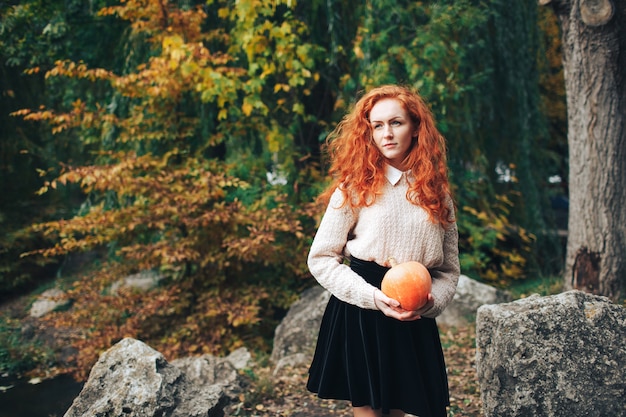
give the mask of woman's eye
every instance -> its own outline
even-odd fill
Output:
[[[400,124],[400,122],[398,121],[392,121],[392,122],[391,124],[395,126],[401,125]]]

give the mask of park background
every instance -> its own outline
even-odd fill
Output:
[[[328,182],[323,144],[327,135],[364,90],[387,82],[416,87],[431,107],[440,130],[447,139],[449,172],[457,208],[462,274],[504,289],[542,288],[547,292],[561,291],[564,281],[568,204],[568,127],[560,27],[553,9],[530,1],[390,1],[284,0],[127,1],[32,0],[0,3],[1,150],[0,173],[0,287],[2,303],[55,286],[63,289],[71,305],[45,318],[51,326],[75,328],[72,344],[78,352],[70,363],[57,363],[55,353],[21,338],[18,318],[0,316],[0,370],[17,374],[68,373],[83,380],[99,354],[126,336],[141,339],[170,358],[206,353],[223,354],[241,346],[268,353],[275,327],[304,289],[317,284],[306,268],[307,252],[323,209],[314,199]],[[145,293],[111,287],[122,277],[152,270],[162,277],[157,288]]]

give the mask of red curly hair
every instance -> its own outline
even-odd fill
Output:
[[[404,161],[404,166],[411,170],[415,180],[411,182],[406,197],[410,202],[423,208],[427,211],[432,222],[444,225],[454,222],[454,215],[449,206],[450,190],[447,173],[445,139],[436,128],[432,113],[418,93],[406,87],[393,85],[384,85],[371,90],[358,100],[351,112],[347,114],[327,138],[326,149],[331,160],[329,172],[333,179],[332,183],[319,197],[326,205],[335,189],[340,188],[345,196],[344,201],[352,207],[370,206],[385,184],[385,159],[374,144],[372,128],[369,119],[370,112],[375,104],[383,99],[394,99],[399,101],[418,130],[417,141],[413,143]]]

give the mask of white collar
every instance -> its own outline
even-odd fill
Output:
[[[391,184],[395,186],[400,180],[402,177],[403,173],[404,172],[388,164],[386,164],[385,167],[385,175],[388,180]]]

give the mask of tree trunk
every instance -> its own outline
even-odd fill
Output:
[[[617,302],[624,294],[626,275],[626,23],[626,2],[622,0],[540,0],[541,4],[551,3],[560,21],[563,43],[563,58],[568,116],[569,174],[569,217],[565,275],[566,289],[574,288],[606,296]]]

